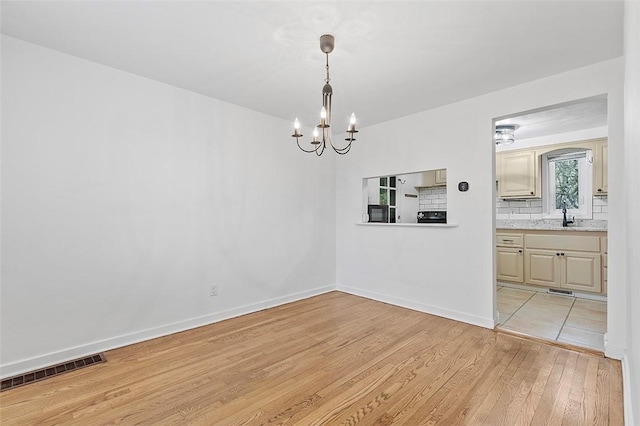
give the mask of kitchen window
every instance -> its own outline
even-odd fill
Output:
[[[389,223],[396,223],[396,176],[389,176],[387,177],[381,177],[379,182],[379,194],[380,204],[388,206],[388,213]]]
[[[592,213],[592,166],[593,160],[592,151],[588,150],[572,151],[554,151],[543,155],[543,201],[545,218],[559,218],[563,216],[562,210],[566,207],[568,217],[574,216],[583,219],[592,219]]]

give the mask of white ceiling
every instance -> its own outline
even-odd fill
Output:
[[[623,1],[526,1],[320,2],[243,1],[239,2],[135,1],[2,1],[1,33],[288,120],[299,116],[304,125],[315,124],[319,112],[324,74],[324,56],[318,47],[318,38],[323,32],[336,35],[336,49],[330,56],[335,125],[346,124],[351,111],[355,112],[362,127],[612,58],[622,55]]]
[[[563,104],[551,106],[539,110],[522,113],[496,121],[496,125],[516,125],[515,136],[516,140],[534,138],[581,130],[608,126],[607,113],[607,95],[600,95]]]

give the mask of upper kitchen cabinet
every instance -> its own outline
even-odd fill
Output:
[[[539,198],[539,165],[538,158],[535,151],[531,150],[520,150],[518,151],[501,153],[497,154],[498,164],[497,170],[498,174],[497,178],[499,182],[499,194],[500,198]]]
[[[447,169],[439,169],[437,170],[432,170],[426,171],[421,173],[421,178],[415,188],[446,186]]]
[[[593,168],[593,195],[606,195],[608,192],[608,144],[606,139],[595,142],[593,161],[594,161]]]
[[[592,185],[594,195],[608,195],[608,143],[606,138],[568,142],[559,144],[538,146],[534,149],[523,149],[496,153],[496,176],[498,181],[499,197],[505,199],[514,198],[521,199],[542,197],[541,185],[543,180],[542,175],[544,155],[548,153],[575,150],[589,150],[593,152]]]

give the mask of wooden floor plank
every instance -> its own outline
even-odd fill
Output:
[[[584,386],[588,362],[588,358],[583,356],[579,356],[576,365],[576,370],[574,373],[568,396],[568,399],[562,421],[562,425],[577,424],[586,424],[586,410],[582,410],[585,408],[583,404],[584,396]]]
[[[0,393],[0,422],[4,425],[59,424],[96,424],[309,425],[357,424],[362,425],[489,425],[566,424],[623,425],[621,367],[617,361],[552,346],[338,292],[323,295],[107,352],[108,362]]]
[[[621,368],[621,364],[619,363],[609,363],[603,367],[608,368],[610,380],[609,405],[608,403],[609,411],[609,425],[619,424],[623,424],[623,394],[622,381],[613,379],[622,376]]]
[[[490,389],[484,389],[485,398],[473,409],[474,413],[470,418],[469,424],[488,424],[488,417],[491,416],[493,407],[504,397],[503,395],[507,389],[507,384],[520,368],[524,360],[534,343],[526,341],[521,341],[515,346],[518,351],[509,364],[499,377],[498,381]]]

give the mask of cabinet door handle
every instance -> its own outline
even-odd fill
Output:
[[[503,239],[503,242],[511,242],[511,244],[514,240],[507,239]]]
[[[534,195],[534,192],[532,191],[531,190],[530,195]]]
[[[560,256],[560,253],[556,253],[556,256]]]
[[[517,253],[523,253],[523,250],[521,249],[517,251],[519,252]]]
[[[561,256],[565,256],[565,253],[561,253]]]
[[[602,192],[602,190],[603,189],[599,188],[598,187],[597,192]]]

